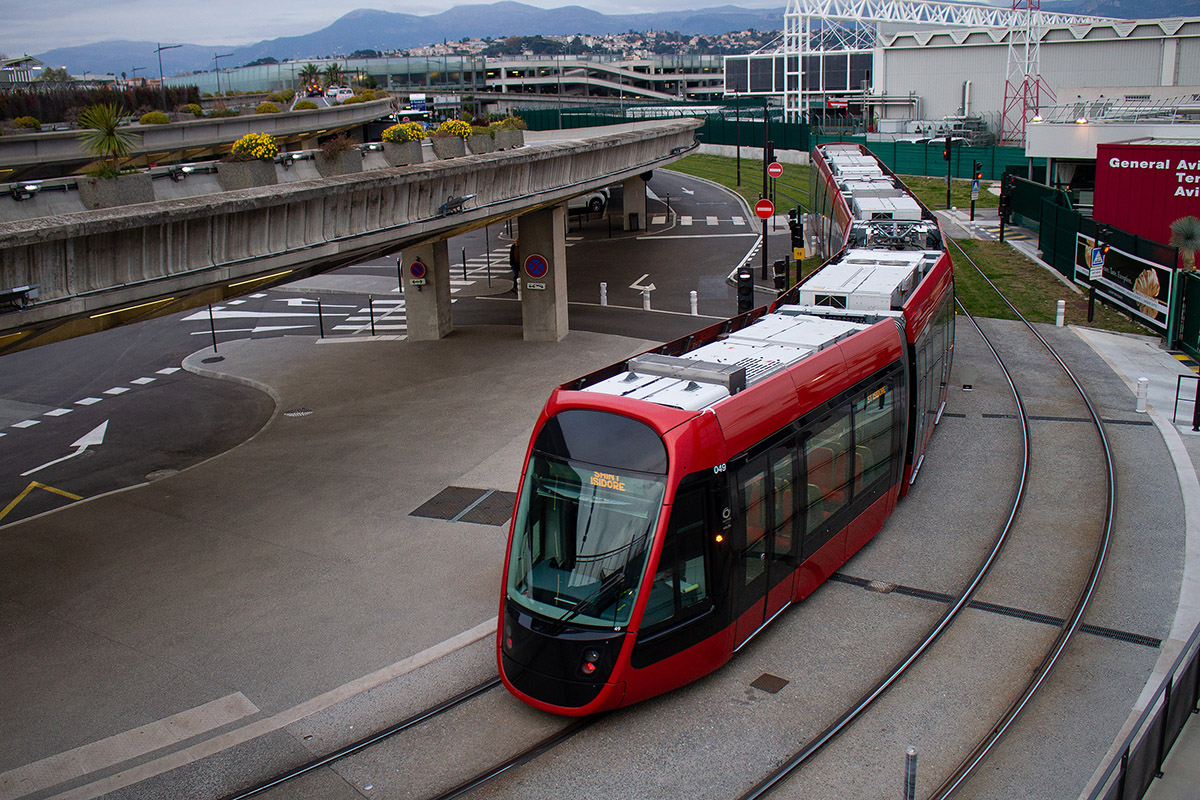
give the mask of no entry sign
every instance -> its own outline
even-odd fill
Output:
[[[759,199],[755,206],[755,214],[760,218],[764,220],[768,219],[774,215],[774,206],[770,199]]]
[[[773,162],[768,165],[767,170],[768,175],[773,178],[779,178],[783,173],[783,166],[778,162]]]

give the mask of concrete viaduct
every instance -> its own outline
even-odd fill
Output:
[[[525,148],[159,202],[0,223],[0,303],[7,289],[37,285],[37,301],[0,308],[0,354],[203,305],[402,250],[409,339],[437,339],[452,330],[448,238],[502,219],[520,217],[521,259],[537,254],[545,260],[544,272],[535,280],[526,276],[522,300],[525,339],[559,341],[567,332],[565,231],[567,198],[618,182],[624,183],[626,228],[646,220],[645,179],[652,169],[678,159],[694,146],[695,120],[669,120],[591,129],[528,134]],[[425,266],[422,283],[411,268],[417,259]]]

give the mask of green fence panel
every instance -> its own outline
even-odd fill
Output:
[[[1078,234],[1080,230],[1082,215],[1078,212],[1062,206],[1053,197],[1044,197],[1041,201],[1041,207],[1038,219],[1039,237],[1039,246],[1044,261],[1069,279],[1073,279]]]
[[[1178,334],[1177,345],[1193,358],[1200,359],[1200,276],[1194,272],[1180,272],[1179,278],[1181,283],[1178,295],[1182,300],[1182,322]]]

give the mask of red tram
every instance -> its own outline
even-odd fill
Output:
[[[500,608],[497,653],[502,681],[519,699],[545,711],[580,716],[635,703],[690,682],[718,668],[787,606],[805,598],[877,533],[917,474],[930,433],[944,406],[953,342],[953,277],[937,219],[864,149],[853,145],[824,145],[812,153],[823,244],[837,254],[774,302],[571,382],[553,391],[534,428],[512,523]]]

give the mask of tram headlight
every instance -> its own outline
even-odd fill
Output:
[[[583,651],[582,662],[580,668],[582,675],[590,677],[598,670],[598,663],[602,655],[602,651],[598,648],[588,648]]]

